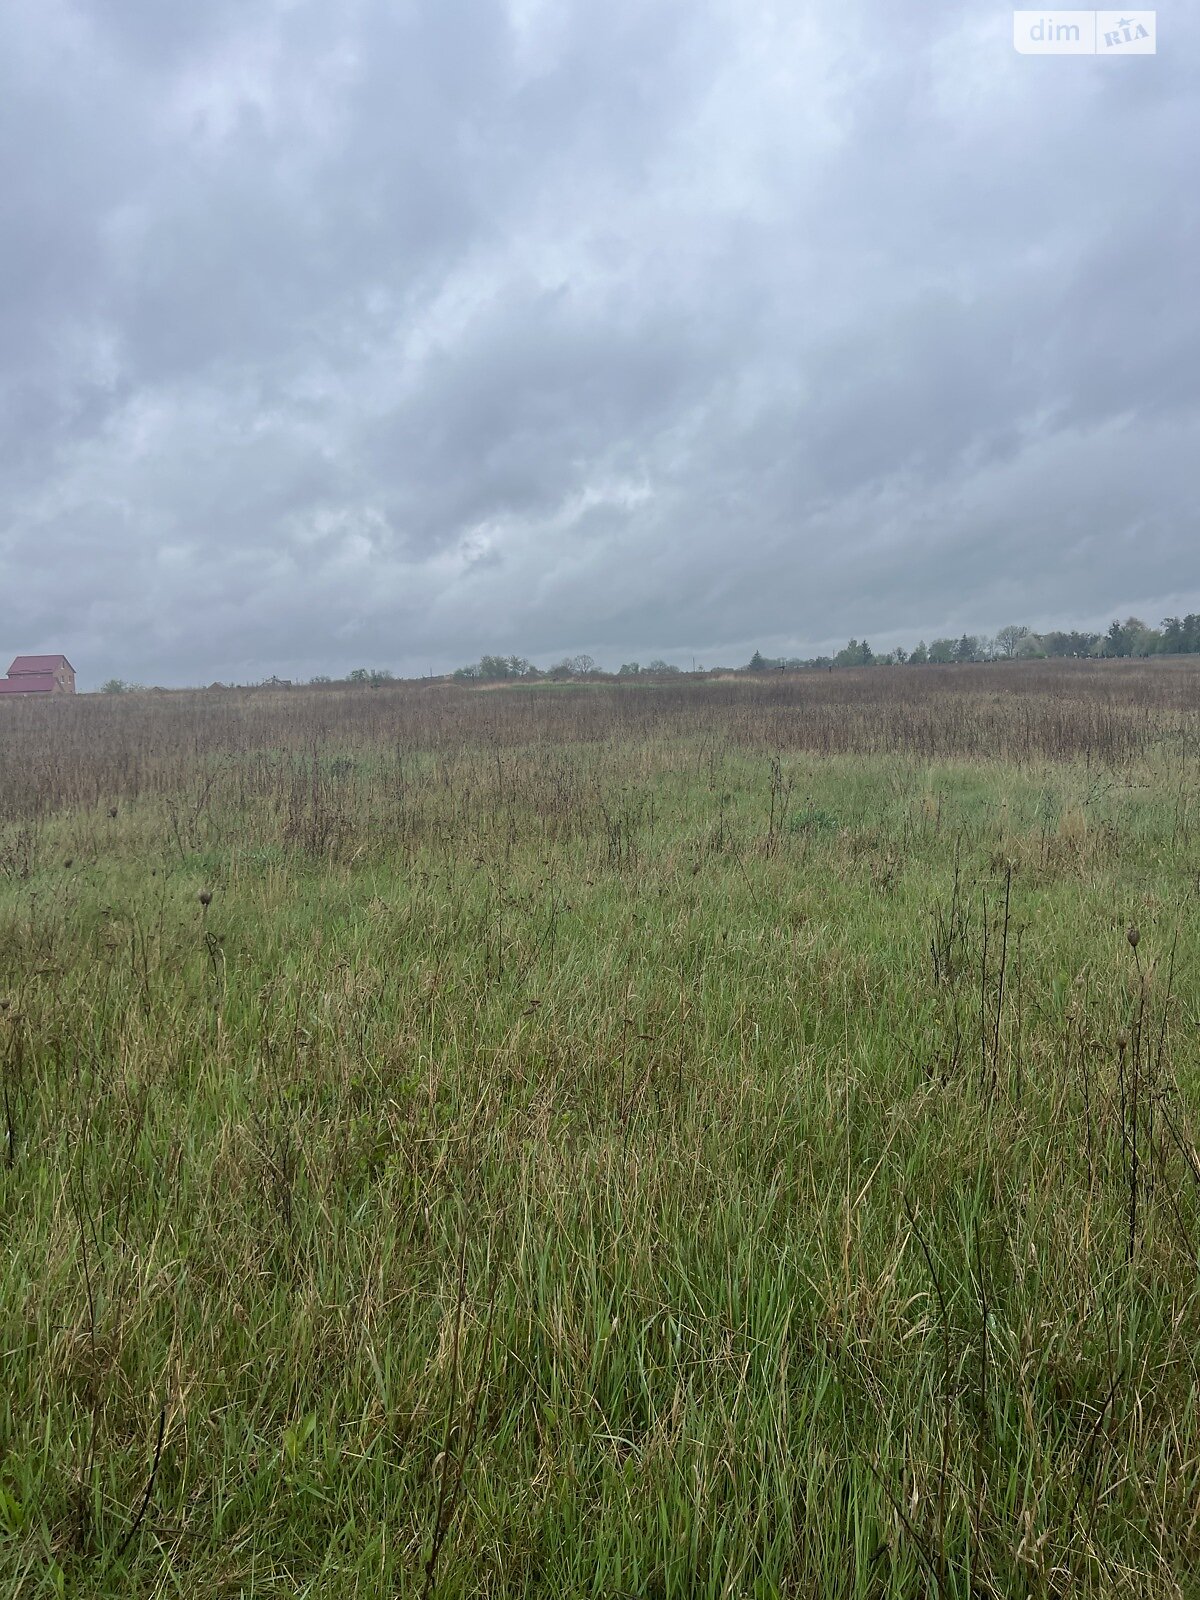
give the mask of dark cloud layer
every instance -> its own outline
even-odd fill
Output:
[[[744,0],[347,0],[216,0],[191,8],[149,0],[13,0],[0,13],[0,649],[66,649],[89,685],[113,674],[166,683],[345,670],[360,663],[440,670],[492,649],[738,662],[754,648],[805,652],[853,633],[881,643],[1022,619],[1039,626],[1200,608],[1195,462],[1200,454],[1197,15],[1161,11],[1159,55],[1118,61],[1017,56],[1008,11],[981,0],[852,0],[823,10]]]

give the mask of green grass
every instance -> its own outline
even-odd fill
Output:
[[[301,756],[210,757],[134,801],[58,807],[0,829],[0,1048],[7,1134],[1,1171],[0,1591],[15,1596],[630,1596],[1200,1595],[1200,1162],[1196,1157],[1198,769],[1173,746],[1130,768],[773,755],[685,736],[406,753],[403,764],[328,742],[315,786]]]

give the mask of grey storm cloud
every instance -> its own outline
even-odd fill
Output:
[[[0,649],[66,649],[86,686],[114,674],[165,684],[344,671],[357,664],[440,671],[489,651],[739,662],[755,647],[805,654],[853,633],[883,643],[1022,620],[1041,627],[1200,608],[1194,466],[1200,453],[1197,14],[1162,10],[1157,56],[1122,60],[1024,57],[1012,50],[1011,13],[988,0],[846,0],[836,7],[751,0],[213,0],[198,8],[145,0],[11,0],[0,19]]]

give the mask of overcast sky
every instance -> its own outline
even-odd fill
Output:
[[[113,675],[162,685],[343,672],[357,665],[440,672],[489,651],[520,651],[542,664],[585,650],[607,665],[659,655],[686,665],[743,662],[753,650],[808,654],[853,634],[879,646],[1020,621],[1050,627],[1200,609],[1200,185],[1200,7],[1160,9],[1157,57],[1033,58],[1013,51],[1011,9],[975,0],[251,0],[4,0],[0,29],[0,651],[65,650],[88,688]]]

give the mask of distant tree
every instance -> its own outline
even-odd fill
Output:
[[[658,675],[679,675],[680,669],[660,658],[656,658],[650,662],[646,670],[650,673]]]
[[[638,662],[625,663],[620,666],[618,676],[623,677],[638,676],[642,670]]]
[[[1127,657],[1136,653],[1136,644],[1144,632],[1144,625],[1138,618],[1130,617],[1123,623],[1114,619],[1105,637],[1104,654],[1114,657]]]
[[[111,678],[102,685],[101,692],[105,694],[114,695],[127,693],[131,687],[126,681],[119,678]]]
[[[767,661],[762,655],[760,651],[756,649],[752,656],[748,665],[748,670],[754,672],[761,672],[766,670],[767,666]]]
[[[995,637],[996,653],[1006,659],[1012,659],[1017,655],[1020,644],[1030,633],[1028,626],[1012,624],[999,629]]]
[[[954,640],[942,638],[933,640],[929,647],[928,658],[931,663],[946,664],[955,661],[956,647]]]
[[[388,669],[369,669],[360,666],[349,673],[349,681],[356,684],[365,684],[372,687],[378,687],[385,683],[394,681],[394,676]],[[314,678],[312,683],[329,682],[327,678]]]
[[[1128,625],[1114,620],[1106,635],[1105,653],[1115,657],[1126,657],[1132,654],[1135,634]]]
[[[846,646],[834,656],[833,663],[840,667],[853,667],[869,665],[875,661],[875,656],[868,642],[851,638]]]
[[[925,664],[930,659],[928,648],[922,639],[910,654],[908,658],[908,664]]]
[[[565,657],[550,668],[547,675],[557,681],[588,675],[598,670],[596,662],[589,654],[569,657]],[[526,676],[536,669],[531,669],[517,675]]]
[[[954,660],[959,663],[972,662],[978,658],[979,650],[979,639],[975,636],[964,634],[954,648]]]
[[[1051,631],[1040,637],[1039,644],[1048,657],[1081,657],[1093,654],[1101,642],[1101,635],[1083,632]]]
[[[1172,617],[1163,620],[1161,635],[1161,653],[1174,654],[1190,654],[1200,652],[1200,616],[1189,614],[1185,618]]]
[[[526,658],[516,655],[505,656],[495,655],[485,655],[476,663],[456,669],[453,675],[454,679],[461,682],[480,681],[494,682],[526,678],[537,678],[542,675]],[[383,682],[390,680],[391,674],[384,674]]]
[[[1136,617],[1129,617],[1123,623],[1116,621],[1112,623],[1105,638],[1103,654],[1114,657],[1145,656],[1155,653],[1161,646],[1162,636]]]
[[[310,678],[309,683],[314,686],[325,685],[330,684],[332,680],[329,675],[319,674]]]

